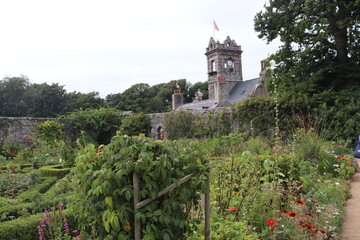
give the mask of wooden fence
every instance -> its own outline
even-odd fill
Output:
[[[154,199],[150,198],[140,201],[140,181],[138,176],[136,172],[133,172],[133,183],[134,193],[133,197],[134,209],[134,216],[139,209],[156,199],[165,194],[171,191],[178,186],[184,183],[194,177],[196,173],[192,173],[186,176],[179,180],[178,184],[172,184],[168,186],[156,194],[158,196]],[[205,204],[205,240],[210,240],[210,187],[209,174],[206,181]],[[134,218],[134,222],[135,240],[141,240],[141,221]]]

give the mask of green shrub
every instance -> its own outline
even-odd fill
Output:
[[[194,116],[192,113],[183,111],[176,111],[174,112],[166,113],[164,117],[164,123],[166,131],[166,136],[169,140],[170,139],[191,138],[192,136],[191,132],[192,130],[192,123]]]
[[[32,203],[22,203],[24,204],[9,205],[1,207],[0,208],[0,222],[7,221],[11,219],[15,219],[21,216],[31,215],[34,204]]]
[[[17,200],[25,202],[30,202],[34,200],[40,196],[40,194],[45,193],[57,180],[57,178],[55,177],[43,177],[41,183],[35,185],[28,190],[20,194],[17,198]]]
[[[91,109],[89,108],[84,110],[82,109],[73,112],[67,115],[61,116],[61,121],[64,125],[64,128],[67,136],[71,136],[72,139],[76,139],[80,137],[81,132],[85,132],[87,136],[94,140],[98,144],[108,144],[111,140],[112,137],[116,135],[116,132],[119,128],[121,124],[123,117],[120,111],[115,108],[107,107],[108,108]]]
[[[50,145],[55,144],[63,139],[64,132],[62,131],[63,126],[59,121],[53,120],[47,120],[47,121],[37,124],[34,125],[34,131],[36,135],[36,140],[39,141],[43,141]]]
[[[137,135],[144,134],[146,135],[149,131],[150,125],[150,120],[148,116],[143,113],[137,113],[137,114],[126,116],[122,121],[122,123],[120,127],[121,134],[123,134],[131,136]]]
[[[1,174],[0,177],[0,196],[5,196],[10,198],[14,198],[21,193],[28,190],[31,187],[38,183],[39,181],[38,173],[35,172],[26,174],[21,174],[23,173],[18,174],[7,172],[8,173]]]
[[[35,215],[32,215],[28,217],[19,218],[11,221],[4,222],[0,224],[0,240],[30,240],[39,239],[37,228],[39,224],[39,219],[44,217],[44,213],[40,213]],[[65,210],[61,213],[63,213],[63,217],[67,218],[69,222],[73,224],[73,217],[69,211],[70,210]]]
[[[120,236],[124,239],[133,239],[133,233],[129,229],[136,218],[142,221],[142,233],[143,239],[184,239],[184,234],[189,230],[189,222],[185,215],[192,206],[192,202],[197,202],[200,196],[198,192],[203,190],[205,177],[204,152],[195,141],[178,143],[169,141],[161,142],[141,137],[116,136],[109,145],[105,146],[101,149],[96,149],[94,145],[88,145],[84,151],[76,159],[78,165],[74,173],[77,183],[75,191],[76,196],[71,206],[83,229],[88,235],[83,238],[111,239]],[[139,177],[141,183],[140,195],[142,199],[150,198],[154,199],[159,191],[172,184],[189,174],[196,172],[195,176],[169,193],[158,198],[135,212],[132,205],[133,191],[133,185],[132,176],[135,171]]]
[[[0,207],[2,207],[8,205],[17,204],[17,200],[15,199],[9,199],[4,197],[0,197]]]
[[[65,176],[70,173],[71,169],[72,168],[67,168],[62,165],[52,165],[50,166],[46,166],[42,167],[39,169],[42,176],[51,176],[56,177],[59,179],[63,178]]]

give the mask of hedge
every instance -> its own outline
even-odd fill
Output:
[[[7,206],[5,205],[17,204],[17,200],[13,199],[9,199],[4,197],[0,197],[0,207]]]
[[[40,214],[33,215],[28,217],[20,218],[10,221],[5,222],[0,224],[0,240],[31,240],[40,239],[37,231],[37,227],[39,224],[39,219],[44,217],[44,213],[38,213]],[[73,217],[68,210],[62,211],[63,217],[67,218],[68,222],[73,222]]]
[[[44,176],[51,176],[56,177],[59,179],[63,178],[65,176],[70,173],[71,169],[72,168],[63,168],[62,169],[63,165],[53,165],[49,166],[44,166],[39,169],[41,174]]]
[[[2,222],[8,220],[7,217],[12,216],[15,218],[17,218],[22,215],[21,211],[25,210],[31,213],[31,211],[34,205],[33,203],[23,203],[21,204],[11,205],[0,207],[0,222]],[[4,215],[5,213],[6,217]]]
[[[55,177],[44,177],[44,182],[43,182],[32,187],[28,190],[20,194],[17,198],[17,200],[24,202],[30,202],[36,199],[41,193],[45,193],[52,185],[54,185],[57,180],[57,178]]]

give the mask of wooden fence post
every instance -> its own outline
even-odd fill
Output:
[[[208,168],[207,173],[206,185],[205,200],[205,240],[210,240],[211,238],[210,239],[211,234],[210,229],[210,168]]]
[[[134,170],[133,175],[133,191],[134,199],[133,197],[134,209],[134,226],[135,240],[141,240],[141,220],[136,220],[135,216],[137,211],[137,209],[136,207],[139,202],[140,199],[139,194],[140,190],[140,186],[139,179],[136,172]]]

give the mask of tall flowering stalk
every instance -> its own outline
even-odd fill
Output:
[[[51,212],[45,210],[44,217],[39,220],[39,226],[37,226],[39,236],[39,240],[55,240],[59,239],[66,240],[82,240],[82,236],[78,234],[78,230],[70,231],[68,221],[66,218],[62,218],[62,210],[65,204],[62,203],[58,203],[58,211],[55,210],[55,208],[51,208]]]

